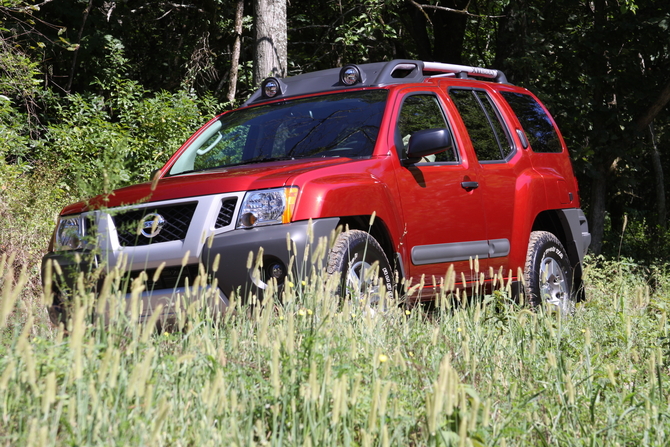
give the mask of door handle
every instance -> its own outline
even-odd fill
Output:
[[[474,181],[462,181],[461,184],[462,188],[469,191],[474,189],[478,188],[479,185],[478,182]]]

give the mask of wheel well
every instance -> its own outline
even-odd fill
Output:
[[[548,210],[540,213],[536,218],[533,224],[531,231],[548,231],[555,235],[567,250],[569,243],[565,230],[561,224],[561,220],[556,210]]]
[[[367,215],[362,216],[352,216],[342,217],[338,225],[344,232],[346,228],[364,231],[368,233],[375,238],[382,248],[392,266],[395,264],[395,253],[393,243],[387,227],[383,220],[376,216],[371,226],[370,221],[371,216]]]
[[[582,267],[579,254],[569,227],[564,215],[561,210],[548,210],[540,213],[536,218],[533,224],[531,231],[546,231],[550,232],[556,236],[567,251],[573,270],[573,278],[575,294],[578,300],[584,300],[584,289],[582,279]]]

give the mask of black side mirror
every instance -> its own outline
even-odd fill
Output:
[[[448,129],[444,128],[437,128],[433,129],[427,129],[418,131],[413,133],[410,138],[407,151],[407,162],[411,163],[415,162],[422,157],[433,155],[451,148],[452,144],[451,135]]]

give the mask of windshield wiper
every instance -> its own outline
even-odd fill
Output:
[[[237,163],[233,164],[236,165],[254,164],[258,163],[278,161],[291,160],[295,160],[295,157],[289,156],[285,156],[281,157],[272,157],[256,158],[247,160]],[[226,165],[229,166],[234,166],[232,165]]]
[[[198,169],[187,170],[168,176],[173,176],[193,173],[196,172],[203,172],[243,165],[277,161],[291,160],[295,160],[297,157],[286,156],[288,157],[273,157],[257,158],[235,163],[221,165]]]

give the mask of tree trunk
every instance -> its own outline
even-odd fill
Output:
[[[414,43],[419,60],[427,61],[432,59],[432,45],[428,30],[429,23],[426,17],[426,13],[410,3],[406,3],[405,8],[399,16],[405,27],[408,31],[409,36]]]
[[[433,30],[435,38],[435,42],[433,50],[433,60],[441,62],[460,64],[462,63],[462,54],[466,28],[468,21],[467,15],[440,10],[438,10],[433,17]],[[441,6],[445,6],[457,10],[462,10],[468,7],[470,1],[458,0],[449,0],[451,1],[441,2]]]
[[[591,196],[589,218],[589,225],[592,238],[590,246],[590,251],[596,255],[600,254],[602,250],[602,245],[604,233],[604,226],[606,210],[607,186],[607,171],[603,166],[599,166],[592,180]]]
[[[655,181],[657,205],[658,224],[662,231],[665,232],[666,226],[666,207],[663,168],[661,162],[661,156],[658,147],[653,127],[653,123],[649,123],[649,130],[652,146],[652,164],[655,176]]]
[[[285,77],[287,73],[287,30],[286,17],[287,7],[286,0],[254,0],[255,12],[255,48],[254,71],[254,84],[258,85],[265,78],[269,76]]]
[[[243,27],[243,20],[244,0],[238,0],[236,10],[234,26],[235,38],[231,59],[231,66],[229,74],[229,86],[227,94],[227,99],[229,103],[233,103],[235,99],[239,65],[239,61],[241,49],[241,38]]]
[[[605,219],[607,208],[607,183],[609,172],[612,167],[612,162],[616,157],[609,134],[608,124],[610,112],[607,105],[607,94],[610,90],[607,80],[607,55],[600,50],[596,50],[592,55],[590,66],[591,76],[594,83],[592,100],[593,110],[591,117],[592,122],[591,143],[594,147],[593,166],[594,171],[592,182],[589,212],[589,225],[592,237],[590,251],[597,256],[602,252]],[[605,0],[594,0],[593,27],[596,35],[602,35],[607,20]]]
[[[658,224],[664,232],[666,228],[666,207],[664,181],[664,176],[661,161],[661,155],[657,143],[653,127],[653,121],[660,112],[670,101],[670,80],[665,86],[656,100],[646,111],[636,123],[636,131],[641,132],[648,128],[651,141],[652,149],[651,155],[652,159],[652,166],[655,176],[655,181],[657,205]]]
[[[72,63],[67,85],[65,91],[69,93],[72,87],[73,82],[77,63],[77,58],[81,44],[83,33],[84,28],[93,4],[93,0],[89,0],[88,5],[84,11],[82,23],[78,35],[77,46],[74,51]]]

